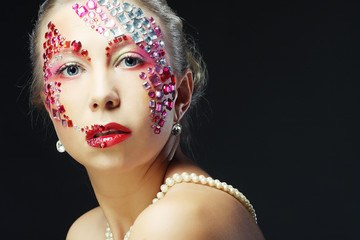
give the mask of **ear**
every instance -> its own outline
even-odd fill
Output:
[[[192,96],[193,88],[193,75],[191,70],[187,69],[184,74],[181,78],[177,80],[176,85],[176,94],[175,109],[174,122],[178,122],[181,120],[185,113],[188,109],[190,105]]]

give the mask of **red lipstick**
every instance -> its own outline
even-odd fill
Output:
[[[102,125],[96,125],[92,127],[92,129],[87,131],[86,134],[86,140],[89,146],[97,148],[107,148],[115,145],[126,140],[127,139],[131,136],[131,130],[117,123],[109,123],[104,126]]]

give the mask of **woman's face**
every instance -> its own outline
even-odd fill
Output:
[[[86,166],[101,167],[120,166],[124,169],[144,163],[150,159],[154,159],[160,152],[169,138],[174,117],[175,87],[175,78],[171,73],[171,69],[160,29],[160,23],[156,17],[144,9],[132,4],[118,5],[101,5],[102,1],[86,1],[55,7],[47,17],[49,24],[42,29],[43,40],[41,47],[44,65],[44,102],[55,127],[58,136],[69,154]]]

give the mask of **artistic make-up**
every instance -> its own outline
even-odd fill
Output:
[[[129,41],[134,44],[150,58],[153,62],[153,66],[139,72],[138,77],[143,88],[147,91],[149,98],[148,105],[150,109],[151,126],[154,130],[154,133],[159,134],[166,121],[167,111],[171,111],[174,107],[176,79],[172,72],[172,68],[167,63],[166,56],[165,43],[162,37],[162,32],[160,28],[152,17],[146,17],[142,9],[126,2],[101,0],[96,1],[92,0],[88,0],[84,5],[75,4],[71,7],[77,15],[86,25],[107,39],[108,45],[104,50],[104,54],[109,58],[115,48],[123,43]],[[104,126],[96,124],[89,126],[78,126],[70,117],[66,115],[66,108],[60,103],[61,82],[54,80],[59,73],[52,69],[56,62],[63,59],[63,55],[67,52],[84,57],[87,61],[91,61],[88,50],[84,49],[81,42],[76,40],[68,40],[62,35],[52,22],[49,22],[43,45],[44,51],[43,57],[44,61],[43,69],[44,75],[44,82],[45,104],[54,120],[61,121],[62,126],[66,127],[70,127],[85,133],[96,130]],[[107,143],[101,140],[94,142],[88,144],[92,146],[106,147]],[[64,67],[69,70],[68,65]]]
[[[139,78],[143,80],[142,85],[144,89],[148,91],[150,114],[152,121],[151,126],[158,135],[165,123],[165,119],[167,111],[171,111],[174,105],[176,77],[172,74],[171,66],[167,66],[165,47],[165,43],[162,39],[162,32],[160,28],[152,17],[147,18],[142,9],[126,2],[102,0],[95,1],[93,0],[88,0],[85,5],[81,6],[77,3],[72,7],[76,14],[91,28],[107,39],[108,45],[106,48],[106,56],[110,56],[110,52],[113,47],[130,37],[132,41],[145,51],[154,62],[153,68],[149,68],[147,72],[143,72],[139,73]]]

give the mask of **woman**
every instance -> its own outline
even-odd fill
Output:
[[[84,214],[70,228],[67,239],[150,239],[264,239],[257,225],[255,212],[246,198],[235,188],[212,178],[183,154],[179,144],[183,126],[186,126],[186,113],[202,92],[205,82],[205,75],[201,60],[196,58],[184,37],[181,21],[168,6],[165,0],[143,0],[122,2],[115,0],[48,0],[41,6],[39,17],[31,38],[31,54],[34,71],[31,93],[32,103],[49,114],[59,138],[57,145],[59,152],[66,151],[86,168],[100,206]]]

